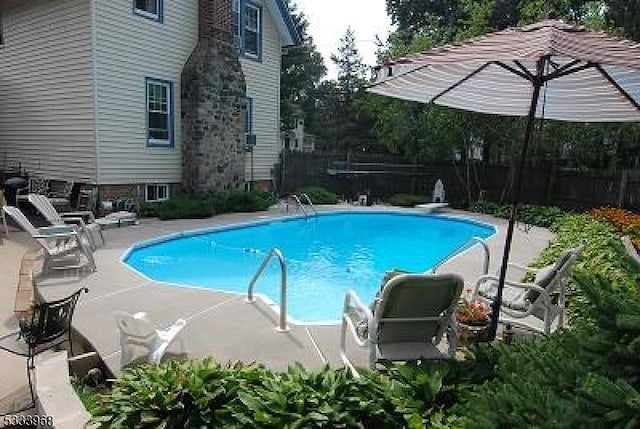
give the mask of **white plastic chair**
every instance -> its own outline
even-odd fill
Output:
[[[441,179],[438,179],[434,186],[432,202],[430,203],[419,204],[414,206],[428,213],[437,211],[444,208],[448,207],[448,203],[445,202],[445,192],[444,185]]]
[[[178,335],[186,325],[185,319],[179,319],[169,327],[164,329],[158,329],[145,312],[139,312],[132,315],[124,312],[116,312],[114,315],[120,335],[121,359],[121,369],[135,360],[135,356],[133,347],[137,346],[146,350],[144,356],[149,361],[155,364],[159,364],[167,349],[176,340],[182,353],[185,349],[183,340]]]
[[[35,239],[42,248],[44,252],[44,257],[43,270],[45,273],[50,269],[60,269],[79,268],[87,264],[92,271],[96,271],[96,267],[90,247],[90,243],[83,237],[72,226],[56,226],[40,228],[36,228],[21,211],[18,207],[6,206],[1,209],[11,217],[27,232]],[[70,255],[75,255],[74,264],[66,264],[62,266],[53,266],[52,264],[55,259],[66,263],[64,259]],[[86,264],[81,264],[81,255],[84,255],[86,259]]]
[[[28,197],[29,202],[44,216],[49,223],[55,226],[63,226],[69,223],[77,225],[82,235],[85,235],[90,244],[93,251],[98,247],[98,239],[102,246],[105,242],[102,232],[101,224],[95,223],[96,219],[91,211],[79,211],[75,212],[59,213],[52,202],[47,196],[38,194],[29,194]]]

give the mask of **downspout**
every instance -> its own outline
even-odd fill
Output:
[[[98,86],[97,72],[98,68],[97,63],[97,52],[96,3],[100,0],[91,0],[90,12],[91,14],[91,33],[92,69],[93,106],[94,138],[96,152],[95,153],[95,184],[97,187],[100,183],[100,177],[101,173],[100,168],[99,120],[98,101]]]

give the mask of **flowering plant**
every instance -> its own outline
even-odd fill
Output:
[[[455,314],[456,321],[462,323],[470,325],[479,325],[486,324],[489,320],[490,309],[488,305],[479,301],[473,301],[463,298],[458,304]]]

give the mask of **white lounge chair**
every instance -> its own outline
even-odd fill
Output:
[[[37,241],[44,251],[44,256],[43,271],[46,272],[50,269],[63,269],[80,268],[86,265],[94,272],[96,268],[95,263],[88,241],[85,238],[81,237],[75,229],[69,226],[57,226],[41,228],[36,228],[17,207],[10,206],[6,206],[2,209],[10,216],[27,232]],[[67,260],[70,255],[75,256],[73,260],[74,264],[69,264]],[[54,262],[61,262],[65,265],[57,266],[53,265]],[[85,257],[86,261],[82,263],[81,256]]]
[[[35,177],[28,178],[28,186],[17,189],[15,199],[16,207],[19,207],[21,202],[28,202],[28,194],[39,194],[46,195],[49,191],[49,180],[47,179]]]
[[[158,329],[150,320],[146,312],[139,312],[132,315],[124,312],[116,312],[114,315],[120,335],[121,357],[121,369],[135,360],[137,360],[134,351],[134,347],[140,347],[144,349],[144,358],[149,361],[155,364],[159,364],[167,349],[174,341],[178,342],[181,352],[185,351],[184,343],[181,337],[178,335],[186,325],[185,319],[179,319],[169,327],[165,329]]]
[[[2,217],[2,221],[5,235],[8,237],[9,233],[5,213],[3,209],[6,205],[6,201],[4,195],[4,191],[0,190],[0,217]]]
[[[566,301],[566,285],[573,265],[582,252],[582,248],[573,248],[562,253],[554,264],[539,269],[535,269],[512,263],[508,266],[523,272],[529,272],[535,276],[533,282],[527,283],[507,279],[504,286],[500,320],[504,323],[509,323],[536,332],[549,334],[556,329],[563,326]],[[497,287],[499,279],[498,275],[483,275],[477,279],[472,298],[489,302],[493,301],[497,292]]]
[[[423,204],[416,205],[415,207],[427,212],[432,212],[448,207],[449,204],[445,202],[445,194],[444,185],[441,179],[438,179],[435,184],[433,193],[432,202]]]
[[[38,194],[29,194],[28,199],[31,204],[40,212],[51,225],[56,226],[62,226],[70,224],[77,225],[78,229],[82,235],[86,237],[90,244],[92,250],[105,243],[101,225],[95,222],[94,214],[90,211],[83,211],[60,213],[55,208],[50,199],[46,196]]]
[[[346,344],[346,331],[350,331],[357,345],[368,348],[368,364],[372,368],[381,361],[439,360],[453,358],[457,344],[457,331],[453,315],[463,288],[463,281],[461,277],[451,274],[437,275],[404,274],[394,277],[386,283],[373,304],[373,309],[363,304],[354,291],[349,291],[345,298],[342,319],[340,347],[340,355],[345,365],[357,376],[357,370],[347,355]],[[446,333],[448,348],[446,352],[442,352],[438,347]]]

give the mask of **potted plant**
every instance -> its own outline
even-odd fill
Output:
[[[466,346],[472,343],[486,341],[489,332],[490,314],[490,309],[488,305],[481,301],[462,298],[459,302],[454,315],[458,326],[459,345]]]

